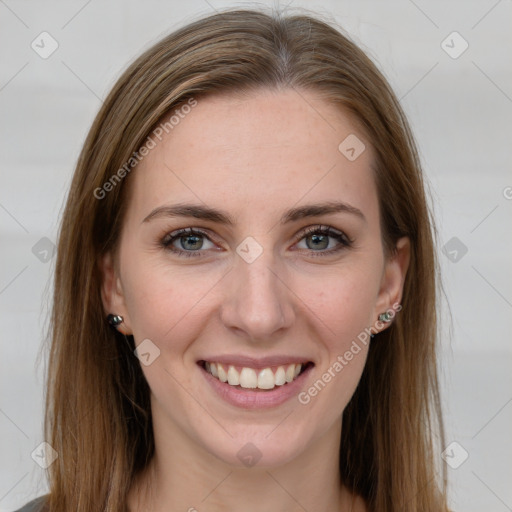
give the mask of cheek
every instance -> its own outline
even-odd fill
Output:
[[[184,330],[194,331],[197,327],[199,318],[205,315],[204,306],[209,292],[214,289],[222,275],[217,272],[209,272],[199,273],[191,267],[186,269],[171,265],[156,258],[126,260],[125,269],[125,282],[124,289],[126,305],[128,310],[135,339],[138,343],[142,339],[149,338],[159,346],[169,345],[168,340],[173,340],[169,347],[173,349],[179,347],[180,341],[188,338]]]
[[[355,392],[365,366],[370,342],[370,333],[369,328],[372,324],[373,307],[378,287],[371,272],[364,273],[349,273],[342,277],[338,276],[332,280],[321,282],[311,280],[309,288],[311,300],[306,302],[309,316],[314,325],[317,337],[321,342],[321,354],[320,363],[316,369],[315,379],[298,396],[299,403],[307,408],[310,414],[323,417],[323,425],[328,426],[340,416]]]
[[[352,263],[333,271],[328,275],[324,274],[316,276],[304,275],[297,279],[294,285],[296,290],[302,290],[299,295],[306,306],[310,316],[315,317],[325,333],[325,341],[331,350],[340,351],[355,338],[373,323],[373,312],[379,289],[380,279],[379,265],[375,262],[365,262],[362,257],[360,262],[356,264]]]

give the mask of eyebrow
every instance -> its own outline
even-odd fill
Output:
[[[199,219],[206,220],[229,226],[235,226],[235,221],[227,212],[214,208],[202,205],[190,204],[178,204],[176,205],[165,205],[158,207],[153,210],[143,219],[142,223],[148,222],[155,218],[168,217],[191,217]],[[306,218],[338,213],[348,213],[356,216],[366,222],[366,219],[362,211],[355,207],[343,202],[324,202],[326,203],[312,204],[290,209],[283,214],[280,220],[281,224],[285,224],[297,221]]]

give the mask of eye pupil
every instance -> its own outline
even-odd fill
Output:
[[[306,239],[311,239],[315,242],[313,242],[313,247],[309,247],[311,246],[307,242],[308,248],[317,248],[324,249],[329,246],[328,245],[328,238],[326,235],[318,234],[314,234],[309,237]],[[324,242],[323,246],[322,242]],[[316,243],[319,242],[321,243]]]
[[[181,244],[184,249],[200,249],[202,245],[202,240],[200,236],[194,235],[185,235],[181,237],[182,244],[181,242]],[[192,244],[196,245],[191,247],[184,245],[183,240],[184,239],[186,239],[185,245],[189,240],[193,240]]]

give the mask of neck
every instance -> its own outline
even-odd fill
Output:
[[[283,465],[263,468],[256,465],[252,467],[236,467],[228,464],[207,452],[179,428],[166,425],[154,425],[155,445],[155,455],[147,467],[137,478],[128,496],[129,512],[182,510],[190,512],[212,512],[241,509],[247,512],[270,510],[277,512],[305,511],[316,512],[335,511],[348,512],[352,511],[352,496],[341,483],[339,471],[339,451],[341,419],[297,457]]]

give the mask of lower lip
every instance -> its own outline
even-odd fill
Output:
[[[298,395],[304,384],[306,378],[313,366],[309,367],[290,383],[275,387],[271,390],[258,390],[238,388],[225,383],[214,377],[199,364],[199,367],[206,380],[217,394],[227,402],[238,407],[246,409],[258,409],[275,407]]]

